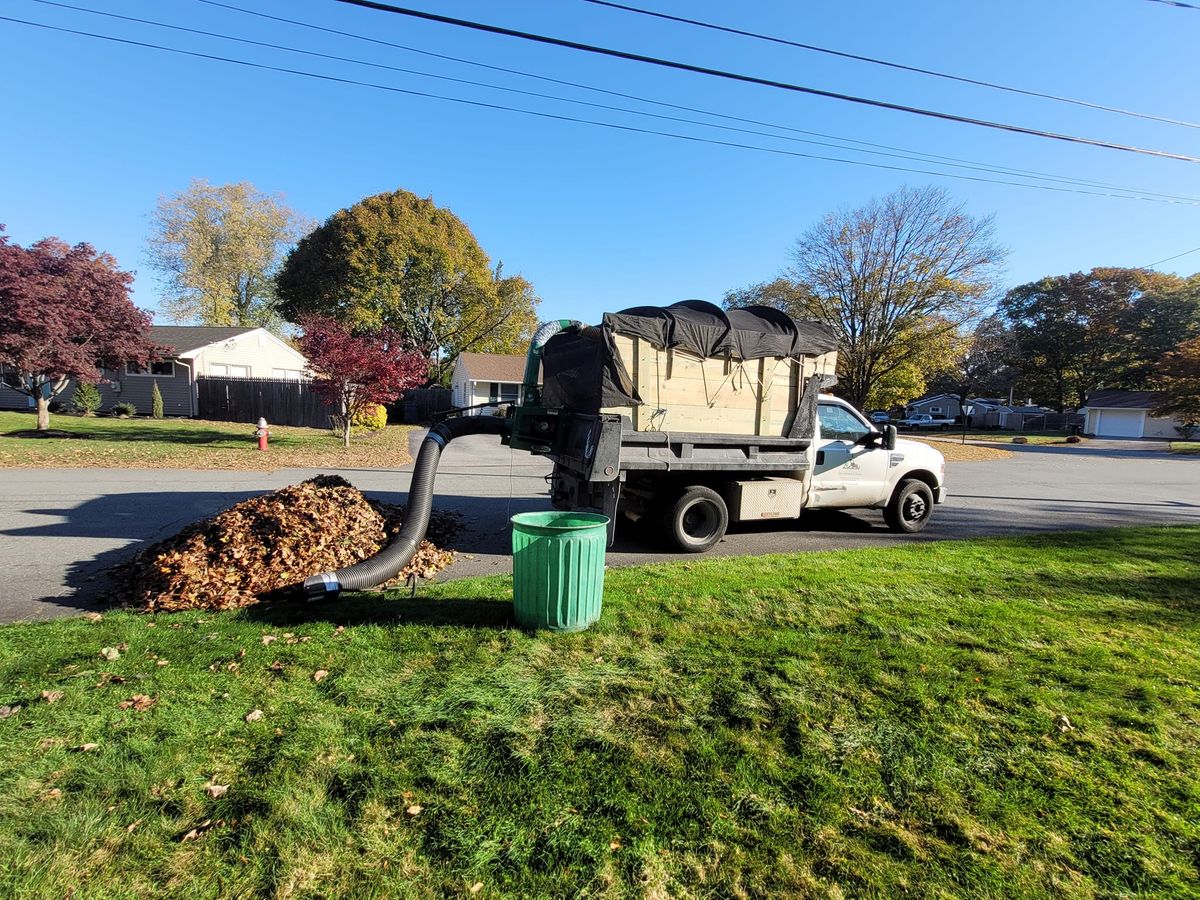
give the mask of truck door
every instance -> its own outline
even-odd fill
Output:
[[[844,507],[871,507],[883,501],[888,471],[889,452],[878,446],[864,446],[856,442],[874,429],[848,407],[838,403],[822,401],[818,406],[819,433],[809,506],[831,508]]]

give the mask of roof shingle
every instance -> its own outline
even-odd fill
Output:
[[[186,353],[211,344],[217,343],[257,329],[253,326],[239,327],[213,326],[168,326],[152,325],[149,330],[149,337],[152,342],[169,347],[174,354]]]
[[[526,359],[524,355],[497,354],[462,352],[459,357],[470,380],[477,381],[520,383],[524,380],[524,374]]]
[[[1112,389],[1101,389],[1088,392],[1086,406],[1090,408],[1111,408],[1146,409],[1153,408],[1162,397],[1158,392],[1150,391],[1139,391]]]

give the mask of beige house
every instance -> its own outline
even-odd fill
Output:
[[[1099,437],[1130,438],[1157,438],[1176,439],[1180,437],[1178,428],[1181,424],[1177,419],[1151,416],[1151,411],[1161,398],[1159,394],[1151,391],[1136,391],[1112,389],[1098,389],[1087,394],[1087,405],[1079,411],[1086,416],[1084,429],[1085,433]]]
[[[522,389],[526,359],[525,355],[514,355],[461,352],[455,361],[451,383],[453,404],[457,407],[468,407],[491,403],[518,403],[522,398]],[[482,410],[471,410],[476,414]]]
[[[197,376],[208,376],[300,380],[306,378],[307,359],[284,341],[262,328],[199,326],[151,326],[149,336],[152,343],[169,348],[168,357],[145,368],[132,363],[118,370],[105,370],[99,386],[102,412],[121,402],[131,403],[142,415],[151,413],[153,384],[157,383],[163,399],[164,414],[170,416],[195,416],[197,412]],[[15,391],[0,388],[0,408],[23,409],[32,407],[33,400]],[[69,384],[58,399],[69,402],[75,386]]]

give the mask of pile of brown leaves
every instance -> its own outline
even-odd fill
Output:
[[[238,504],[211,518],[192,525],[110,570],[115,588],[108,598],[117,603],[157,611],[192,609],[231,609],[255,603],[264,594],[297,586],[305,577],[351,565],[375,554],[392,539],[403,521],[403,508],[370,500],[341,477],[323,475]],[[435,512],[418,552],[396,581],[412,576],[431,577],[452,562],[453,552],[439,548],[458,531],[458,514]]]

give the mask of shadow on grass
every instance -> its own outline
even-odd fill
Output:
[[[296,595],[245,608],[242,613],[246,618],[275,626],[298,625],[313,622],[324,622],[348,626],[367,624],[438,626],[499,629],[514,627],[512,602],[506,599],[489,599],[446,597],[439,598],[395,596],[373,593],[351,593],[334,601],[308,602]]]

